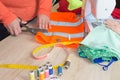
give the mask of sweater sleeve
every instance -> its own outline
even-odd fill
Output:
[[[17,16],[11,12],[9,10],[0,0],[0,21],[6,26],[10,24]]]
[[[52,7],[52,0],[39,0],[39,1],[38,5],[39,3],[38,9],[38,16],[40,14],[44,14],[48,16],[50,16],[50,14]]]

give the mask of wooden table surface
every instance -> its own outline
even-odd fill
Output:
[[[34,35],[28,32],[24,33],[23,33],[16,37],[12,36],[10,36],[2,41],[0,43],[0,64],[24,64],[35,65],[40,66],[44,64],[48,61],[49,61],[54,65],[64,62],[66,55],[63,49],[57,47],[53,49],[49,57],[43,60],[35,60],[31,55],[31,51],[32,53],[33,49],[41,45],[35,41],[34,36]],[[92,64],[89,60],[85,59],[79,57],[77,53],[77,49],[67,49],[70,51],[71,55],[71,67],[67,70],[63,70],[63,76],[60,78],[63,80],[119,80],[120,78],[120,61],[113,63],[110,67],[108,71],[103,71],[101,67],[95,64]],[[24,70],[12,69],[0,68],[0,80],[29,80],[29,70]]]
[[[48,61],[51,62],[52,65],[57,65],[55,64],[63,63],[65,59],[66,55],[63,49],[61,48],[55,47],[52,51],[49,57],[43,60],[35,60],[31,55],[32,51],[37,47],[41,45],[42,44],[37,43],[34,38],[34,35],[28,32],[25,33],[21,33],[18,37],[10,36],[2,41],[0,43],[0,64],[18,64],[35,65],[40,66],[44,64]],[[78,56],[77,49],[68,49],[71,54],[71,65],[69,69],[68,70],[64,70],[63,68],[63,74],[60,78],[62,79],[60,80],[120,80],[120,61],[118,61],[114,63],[110,66],[108,71],[103,71],[100,65],[92,64],[89,60],[81,58]],[[29,80],[29,70],[13,69],[0,68],[0,80]],[[46,52],[50,51],[48,49],[44,51],[48,51]]]

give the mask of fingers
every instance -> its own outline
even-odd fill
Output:
[[[115,27],[120,25],[120,23],[118,21],[112,20],[108,19],[110,20],[106,20],[104,23],[106,26],[110,28]]]
[[[25,21],[20,22],[23,24],[27,24],[27,22]]]
[[[103,23],[108,24],[114,24],[115,25],[119,23],[118,21],[107,19],[109,20],[107,20]]]
[[[51,29],[51,25],[49,20],[48,27],[49,25],[49,29]]]
[[[12,29],[8,27],[6,27],[7,31],[12,35],[14,34]]]
[[[12,31],[14,31],[14,35],[16,36],[21,33],[21,29],[19,25],[18,27],[14,27],[16,28]]]
[[[42,29],[44,28],[43,21],[42,19],[39,19],[38,24],[39,28]]]
[[[49,16],[44,15],[40,15],[39,17],[38,15],[38,25],[40,29],[46,29],[50,28],[50,21],[48,17]]]
[[[6,27],[7,29],[10,33],[12,35],[16,36],[21,33],[20,23],[19,19],[16,18],[15,20],[10,23],[11,24]]]
[[[48,27],[48,21],[45,21],[43,25],[44,28],[47,29],[48,29],[49,25]]]
[[[20,34],[21,32],[21,30],[19,26],[18,27],[14,26],[12,27],[7,27],[7,29],[10,33],[12,35],[16,36]]]
[[[47,20],[41,19],[40,18],[39,24],[39,28],[42,29],[48,29],[49,25],[49,22]]]
[[[120,24],[118,21],[112,20],[107,20],[103,23],[105,23],[106,27],[110,28],[110,29],[119,34],[120,34],[120,26],[119,28]]]

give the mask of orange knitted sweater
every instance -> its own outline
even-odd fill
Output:
[[[27,21],[32,19],[34,17],[40,14],[44,14],[48,16],[50,15],[50,13],[52,6],[52,0],[0,0],[0,22],[1,22],[5,25],[6,25],[10,24],[12,20],[13,20],[17,17],[20,17],[23,21]]]

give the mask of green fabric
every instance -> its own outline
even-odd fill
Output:
[[[112,59],[118,60],[120,57],[120,36],[116,33],[110,29],[106,28],[105,25],[101,25],[99,26],[98,26],[92,30],[80,44],[82,44],[82,46],[79,46],[78,51],[79,55],[82,57],[86,57],[92,61],[93,62],[99,58],[103,60],[104,61],[110,61]]]
[[[80,46],[79,45],[78,51],[79,53],[80,51],[79,56],[86,58],[87,58],[93,62],[94,63],[96,63],[107,62],[105,61],[110,62],[112,59],[117,60],[120,58],[114,53],[109,51],[109,49],[100,49],[90,48],[84,45]],[[82,52],[81,53],[81,51],[82,51]]]
[[[68,9],[68,10],[72,10],[82,7],[83,3],[81,0],[66,0],[69,2]]]

